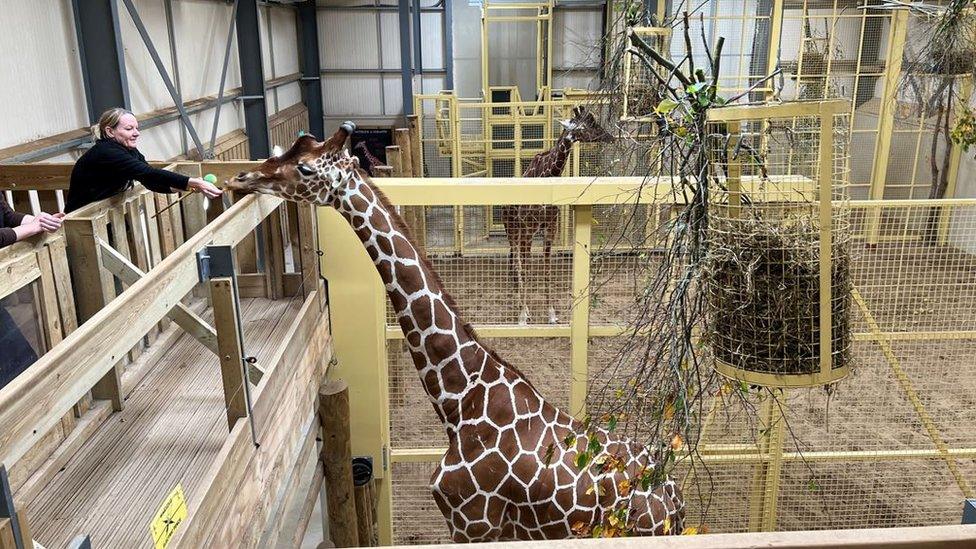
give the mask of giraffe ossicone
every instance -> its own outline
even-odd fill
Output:
[[[350,225],[374,263],[388,295],[424,389],[445,429],[449,447],[430,479],[433,496],[445,518],[453,539],[459,542],[572,538],[623,514],[630,532],[643,535],[681,533],[685,507],[676,483],[665,477],[657,485],[643,486],[638,482],[657,466],[647,448],[605,430],[590,428],[545,400],[529,379],[486,345],[462,319],[456,305],[421,250],[413,244],[402,218],[345,149],[346,139],[355,126],[348,122],[324,143],[302,135],[286,153],[267,160],[254,171],[241,174],[226,184],[229,190],[272,194],[293,201],[334,207]],[[576,460],[595,439],[604,458],[578,468]],[[613,468],[593,465],[609,461],[616,464]]]

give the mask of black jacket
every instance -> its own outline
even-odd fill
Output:
[[[72,171],[64,212],[69,213],[91,203],[111,197],[131,188],[133,179],[137,180],[150,190],[161,193],[169,193],[173,189],[186,190],[189,176],[154,168],[147,163],[144,156],[136,149],[129,149],[112,139],[99,139],[94,146],[78,159]]]
[[[8,205],[5,198],[0,197],[0,248],[8,246],[16,242],[17,237],[13,227],[20,226],[25,214],[14,212]]]

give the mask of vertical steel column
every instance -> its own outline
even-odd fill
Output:
[[[318,37],[317,14],[315,2],[308,1],[298,5],[297,12],[299,35],[298,39],[299,55],[302,75],[301,79],[302,87],[303,101],[308,109],[309,125],[308,131],[320,139],[325,139],[323,100],[320,72],[321,72]]]
[[[417,74],[421,75],[421,88],[422,90],[423,67],[422,44],[421,31],[422,27],[421,18],[421,0],[413,0],[414,4],[412,8],[413,28],[412,37],[414,46],[414,67]]]
[[[444,23],[444,55],[444,66],[446,73],[446,89],[454,90],[454,69],[453,46],[453,0],[443,0],[444,4]]]
[[[413,80],[413,68],[411,64],[410,5],[410,0],[398,0],[399,30],[399,35],[401,67],[402,93],[403,115],[412,115]]]
[[[270,157],[270,142],[267,111],[265,100],[265,86],[260,35],[257,0],[241,0],[238,9],[236,24],[242,86],[242,100],[244,108],[246,131],[248,137],[251,160]]]
[[[110,108],[117,107],[131,108],[128,88],[116,0],[72,0],[72,4],[83,80],[90,124],[96,123],[101,113]]]

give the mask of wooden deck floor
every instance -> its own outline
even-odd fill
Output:
[[[36,539],[46,547],[63,547],[77,534],[90,534],[94,547],[109,548],[152,547],[148,524],[166,496],[179,482],[190,500],[228,434],[218,358],[187,334],[183,334],[169,349],[155,349],[150,360],[156,362],[126,401],[124,411],[111,415],[93,436],[28,506],[32,530]],[[282,339],[293,317],[287,313],[299,310],[301,300],[244,299],[242,303],[246,353],[257,357],[259,366],[265,364]],[[210,319],[209,310],[201,316]]]

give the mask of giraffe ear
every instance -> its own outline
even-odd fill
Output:
[[[311,176],[316,173],[315,169],[305,163],[298,163],[297,166],[297,170],[303,175],[307,176]]]
[[[283,148],[279,145],[275,145],[272,150],[272,158],[276,158],[281,156],[284,152]]]
[[[559,122],[562,126],[563,128],[568,129],[572,129],[573,125],[572,121],[570,120],[559,120]]]

